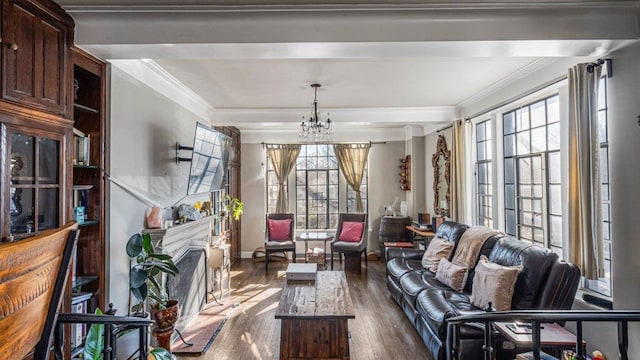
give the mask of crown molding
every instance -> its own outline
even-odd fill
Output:
[[[201,97],[186,86],[154,61],[149,59],[143,59],[141,60],[110,60],[109,63],[114,67],[118,68],[149,87],[198,116],[206,122],[210,122],[214,110],[212,106]]]
[[[550,58],[538,58],[523,67],[503,78],[495,82],[488,87],[478,92],[466,99],[456,104],[456,109],[464,108],[481,100],[488,97],[497,92],[510,86],[518,81],[523,79],[556,62],[558,59]]]
[[[437,10],[444,11],[515,10],[546,10],[565,9],[569,8],[574,10],[615,9],[623,9],[638,10],[639,6],[637,1],[548,1],[544,0],[534,1],[467,1],[463,2],[427,1],[405,1],[401,3],[386,2],[366,3],[354,1],[344,1],[339,4],[328,2],[324,4],[320,1],[295,1],[290,2],[264,1],[260,2],[254,1],[209,1],[205,4],[200,1],[156,1],[152,2],[140,1],[136,4],[131,4],[131,1],[89,1],[62,0],[58,1],[68,13],[92,12],[126,12],[130,13],[143,12],[218,12],[222,13],[229,12],[237,13],[246,12],[313,12],[324,11],[328,12],[399,11],[432,11]]]

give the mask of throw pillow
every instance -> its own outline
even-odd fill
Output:
[[[523,265],[515,266],[504,266],[490,262],[486,256],[482,255],[475,269],[475,274],[473,280],[472,292],[470,300],[473,305],[484,310],[491,301],[496,311],[506,311],[511,309],[511,303],[515,285],[519,273],[523,270]]]
[[[448,258],[454,246],[454,242],[450,241],[446,241],[438,237],[434,237],[430,242],[423,256],[422,261],[422,266],[427,269],[436,274],[440,259],[444,258]]]
[[[269,235],[269,241],[281,241],[292,240],[291,236],[290,231],[292,219],[283,219],[279,220],[275,219],[268,219]]]
[[[364,227],[364,222],[357,222],[343,221],[341,231],[338,240],[348,242],[358,242],[361,240]]]
[[[468,269],[463,266],[456,265],[450,262],[446,258],[442,258],[439,262],[436,273],[436,279],[442,283],[450,287],[458,292],[462,292],[466,283],[467,278],[468,274]]]

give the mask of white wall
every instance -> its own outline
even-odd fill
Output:
[[[128,279],[129,259],[125,251],[125,245],[130,236],[141,231],[144,226],[144,215],[151,202],[164,206],[170,206],[185,196],[189,169],[189,163],[175,164],[175,143],[192,144],[196,121],[208,123],[207,119],[201,118],[166,96],[144,84],[131,75],[130,69],[118,65],[111,65],[110,102],[111,133],[110,152],[110,169],[112,178],[128,187],[132,192],[126,191],[112,181],[110,185],[108,239],[110,260],[109,269],[109,288],[108,301],[113,303],[121,315],[126,313],[128,297]],[[136,196],[145,197],[152,201],[146,202]],[[192,204],[196,199],[184,199]]]
[[[612,220],[612,251],[613,263],[612,276],[614,309],[640,309],[640,268],[637,264],[640,257],[640,222],[637,217],[640,209],[640,168],[637,164],[640,151],[640,125],[638,121],[640,108],[640,45],[636,45],[612,54],[613,66],[613,77],[609,79],[609,125],[610,169]],[[640,332],[639,323],[630,325],[630,354],[640,354]],[[614,358],[612,354],[607,357]]]

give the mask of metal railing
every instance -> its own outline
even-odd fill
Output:
[[[540,333],[541,323],[560,322],[576,322],[576,359],[585,360],[586,356],[583,344],[583,335],[582,322],[617,322],[619,359],[628,360],[628,322],[640,321],[640,310],[613,310],[609,311],[591,310],[582,311],[576,310],[517,310],[511,311],[488,312],[458,316],[447,319],[448,326],[447,333],[447,360],[459,360],[458,353],[460,346],[460,327],[467,323],[484,323],[484,360],[492,360],[495,354],[492,341],[493,322],[531,322],[532,350],[534,359],[539,360],[541,351],[541,338]]]

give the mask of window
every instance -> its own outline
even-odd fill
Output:
[[[296,200],[296,229],[332,229],[336,227],[341,202],[343,210],[346,206],[346,212],[356,212],[355,193],[340,174],[338,162],[332,145],[326,144],[301,145],[301,150],[296,162],[295,176]],[[267,212],[275,212],[278,192],[278,182],[270,160],[266,157],[266,194]],[[368,170],[366,167],[361,186],[361,196],[366,213],[368,206]],[[341,180],[346,188],[341,194],[339,190]],[[285,191],[288,191],[288,183],[285,183]]]
[[[486,120],[476,124],[476,148],[477,152],[476,173],[477,215],[476,224],[488,227],[493,227],[492,212],[492,145],[492,141],[491,128],[492,124],[491,120]]]
[[[338,162],[332,146],[327,144],[302,145],[296,164],[296,228],[301,229],[321,229],[336,228],[339,210],[339,177]]]
[[[562,221],[561,188],[559,102],[559,96],[555,95],[503,114],[504,185],[505,209],[505,229],[508,234],[550,248],[562,257]]]
[[[279,187],[276,175],[272,165],[271,160],[267,157],[266,161],[267,167],[266,177],[267,189],[267,213],[275,213],[277,204],[278,188]],[[288,188],[288,183],[285,183],[285,193]]]
[[[604,252],[605,277],[597,280],[587,280],[586,283],[587,288],[607,296],[611,296],[611,212],[610,195],[609,172],[608,130],[608,113],[607,86],[606,75],[599,80],[598,105],[599,139],[600,145],[600,169],[602,204]]]

